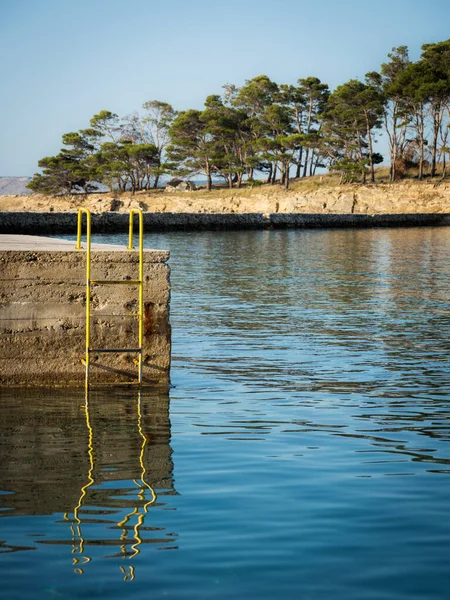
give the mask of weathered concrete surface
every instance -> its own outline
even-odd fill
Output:
[[[19,236],[0,236],[0,385],[69,385],[84,382],[84,369],[80,359],[84,356],[85,336],[85,282],[86,252],[74,250],[74,242]],[[143,373],[145,383],[167,383],[169,379],[171,337],[169,319],[170,286],[169,282],[168,251],[144,250],[144,301],[145,311],[144,334]],[[93,288],[91,298],[92,311],[97,315],[92,320],[91,347],[137,347],[137,319],[126,314],[138,310],[138,286],[100,286]],[[119,246],[92,245],[92,279],[138,279],[138,255]],[[136,379],[137,371],[132,354],[100,354],[92,357],[92,382],[130,381]]]
[[[149,232],[156,231],[192,231],[239,230],[281,228],[375,227],[388,227],[434,225],[450,225],[450,214],[442,213],[363,214],[341,213],[279,213],[253,213],[144,213],[145,230]],[[35,233],[46,234],[73,233],[77,226],[77,213],[44,213],[34,212],[14,213],[0,213],[0,233]],[[98,233],[128,232],[128,215],[124,213],[107,212],[92,215],[92,231]]]

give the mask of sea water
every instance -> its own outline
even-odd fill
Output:
[[[5,599],[68,598],[147,598],[370,599],[446,599],[450,585],[450,384],[450,228],[224,232],[147,234],[146,246],[171,250],[173,356],[170,388],[138,389],[46,390],[0,390],[0,596]],[[126,244],[125,235],[97,236],[96,241]]]

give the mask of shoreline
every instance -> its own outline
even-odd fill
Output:
[[[98,233],[126,231],[129,209],[140,208],[144,214],[146,231],[190,231],[240,229],[316,228],[325,227],[388,227],[450,224],[450,182],[417,181],[407,180],[391,184],[381,183],[371,185],[353,184],[339,185],[329,179],[321,177],[312,180],[297,182],[288,192],[277,186],[226,189],[168,192],[161,189],[129,194],[94,193],[89,195],[45,196],[39,194],[0,196],[0,233],[72,233],[76,231],[76,214],[80,207],[88,208],[92,213],[93,231]]]
[[[210,192],[203,190],[174,192],[161,189],[121,194],[109,192],[60,196],[45,196],[40,194],[0,196],[0,212],[75,212],[81,207],[89,208],[93,213],[127,212],[132,208],[140,208],[146,213],[212,213],[241,214],[256,213],[271,214],[275,213],[332,214],[392,214],[415,213],[450,213],[450,182],[419,181],[407,180],[390,184],[383,183],[371,184],[351,184],[339,185],[327,179],[297,182],[290,190],[283,190],[277,185],[250,188],[214,189]]]

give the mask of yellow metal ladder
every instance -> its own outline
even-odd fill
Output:
[[[143,273],[143,212],[139,209],[132,209],[129,214],[129,241],[127,250],[134,250],[133,243],[133,218],[136,213],[139,218],[139,278],[134,280],[97,280],[91,279],[91,212],[85,208],[79,208],[78,213],[76,250],[83,250],[81,245],[82,225],[82,215],[86,214],[86,324],[85,347],[85,357],[82,361],[86,370],[86,386],[89,385],[90,358],[93,354],[106,353],[133,353],[138,355],[138,382],[126,382],[142,384],[144,306],[143,295],[144,278]],[[138,346],[134,348],[91,348],[91,318],[97,316],[91,312],[91,292],[92,288],[101,285],[137,285],[139,290],[139,304],[138,313],[129,314],[138,318]]]

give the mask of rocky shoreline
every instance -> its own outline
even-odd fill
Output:
[[[211,193],[204,190],[175,192],[159,189],[144,192],[115,194],[104,193],[64,196],[45,196],[37,194],[0,196],[0,212],[75,212],[82,205],[97,213],[114,212],[128,212],[130,208],[140,208],[149,213],[176,213],[247,214],[262,213],[266,215],[278,213],[329,214],[389,214],[424,213],[450,213],[450,183],[444,182],[407,180],[392,184],[382,183],[370,185],[340,185],[331,182],[326,177],[295,183],[288,192],[277,186],[245,187],[238,189],[216,188]]]
[[[67,196],[19,195],[0,196],[0,231],[4,233],[72,233],[76,227],[76,211],[82,206],[90,209],[93,214],[93,230],[99,232],[126,231],[126,215],[131,208],[141,208],[145,215],[145,226],[148,231],[287,228],[292,227],[357,227],[447,225],[450,217],[450,183],[407,180],[392,184],[382,183],[374,185],[337,185],[325,177],[299,181],[288,192],[277,186],[245,187],[241,189],[214,189],[211,193],[203,190],[181,192],[154,190],[144,192],[116,194],[106,193]]]

